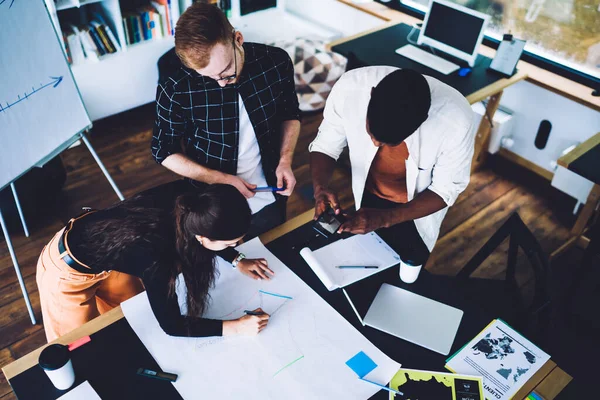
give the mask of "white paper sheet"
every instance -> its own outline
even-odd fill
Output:
[[[257,238],[238,247],[249,258],[265,258],[276,275],[270,282],[251,280],[222,260],[218,263],[219,275],[215,287],[210,293],[212,299],[205,318],[235,319],[243,315],[243,310],[260,306],[271,315],[268,327],[255,337],[176,338],[165,335],[152,312],[145,292],[121,304],[129,323],[163,370],[178,374],[179,379],[173,384],[184,399],[221,399],[242,397],[246,399],[367,399],[380,389],[362,381],[344,363],[360,351],[364,351],[378,366],[364,378],[386,385],[400,366],[378,349],[263,246]],[[259,290],[292,297],[288,300],[259,292]]]
[[[456,373],[482,375],[483,379],[484,390],[488,399],[501,400],[509,399],[549,360],[550,356],[500,320],[495,320],[448,361],[446,367]]]
[[[102,400],[99,396],[91,386],[88,381],[84,381],[84,382],[57,399],[58,400]]]
[[[364,235],[356,235],[344,240],[339,240],[315,251],[305,248],[301,250],[300,254],[329,291],[346,286],[400,263],[400,256],[375,233],[371,233]],[[359,265],[378,266],[378,269],[340,269],[335,267],[341,265]]]

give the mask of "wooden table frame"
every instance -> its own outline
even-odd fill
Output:
[[[586,202],[570,232],[571,236],[567,241],[550,255],[550,260],[554,259],[566,251],[575,246],[585,249],[589,243],[589,239],[585,235],[589,223],[592,219],[597,218],[596,211],[600,203],[600,185],[596,182],[591,190]],[[558,165],[568,169],[571,164],[590,150],[600,145],[600,132],[574,148],[573,150],[559,158],[557,162]]]
[[[530,392],[534,391],[546,400],[552,399],[573,379],[554,363],[551,359],[533,376],[513,398],[518,399],[525,399]],[[82,337],[90,335],[125,317],[120,306],[119,306],[76,329],[52,342],[66,345]],[[266,244],[307,223],[313,219],[314,210],[310,210],[260,236],[261,241]],[[2,370],[8,380],[36,365],[41,352],[46,345],[5,366]]]
[[[475,147],[471,169],[472,172],[478,169],[482,165],[485,160],[486,151],[489,144],[493,118],[499,106],[504,89],[518,82],[527,78],[527,74],[519,70],[516,74],[509,78],[503,78],[477,91],[466,96],[466,98],[471,105],[489,98],[485,111],[478,128],[475,140]],[[333,47],[393,26],[403,23],[413,23],[419,20],[407,16],[408,19],[404,18],[383,24],[382,26],[331,42],[326,47],[329,51]]]

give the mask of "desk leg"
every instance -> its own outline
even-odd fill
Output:
[[[584,235],[588,223],[593,216],[600,200],[600,185],[595,184],[592,189],[584,206],[571,230],[571,236],[567,242],[551,253],[550,260],[554,259],[574,246],[578,246],[585,248],[589,242],[589,241]]]
[[[29,313],[32,324],[35,325],[36,323],[36,319],[29,297],[22,275],[20,269],[9,234],[5,221],[2,214],[0,209],[0,223],[6,242],[13,264],[24,299]]]
[[[481,120],[475,138],[475,146],[471,169],[471,173],[472,173],[479,169],[485,160],[489,143],[492,126],[491,122],[499,106],[503,91],[501,91],[489,97],[486,109],[486,113]]]

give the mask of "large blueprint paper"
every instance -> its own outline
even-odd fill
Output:
[[[123,311],[131,326],[164,371],[179,374],[174,386],[185,399],[222,399],[233,398],[256,399],[367,399],[380,389],[361,380],[344,363],[360,351],[364,351],[378,366],[364,378],[386,385],[399,368],[399,364],[389,358],[372,344],[329,305],[264,247],[257,238],[237,248],[250,258],[266,258],[277,275],[269,282],[251,280],[222,260],[217,264],[220,273],[215,286],[211,291],[211,302],[205,318],[235,319],[245,314],[244,310],[261,307],[272,316],[267,328],[255,337],[176,338],[165,335],[152,313],[145,292],[122,304]],[[287,299],[273,294],[291,297]]]

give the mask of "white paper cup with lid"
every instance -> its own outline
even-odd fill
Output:
[[[39,359],[39,365],[45,372],[53,384],[57,389],[64,390],[69,389],[75,382],[75,375],[72,363],[70,357],[70,353],[67,346],[56,344],[48,345],[40,354]]]

